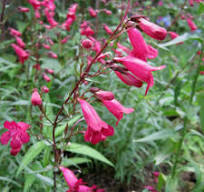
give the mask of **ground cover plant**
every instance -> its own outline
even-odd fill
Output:
[[[113,0],[59,0],[1,0],[0,5],[0,110],[0,191],[29,192],[47,191],[60,192],[109,192],[127,191],[158,192],[167,191],[200,192],[204,191],[204,74],[203,34],[204,2],[200,0],[150,1],[129,0],[125,1]]]

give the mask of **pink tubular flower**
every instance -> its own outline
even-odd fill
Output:
[[[148,64],[144,61],[134,57],[130,56],[125,56],[127,57],[116,57],[115,56],[114,61],[118,62],[122,64],[132,73],[136,76],[136,78],[143,82],[145,82],[147,83],[147,87],[146,90],[145,95],[147,95],[149,88],[153,86],[154,84],[154,80],[153,76],[151,72],[154,71],[160,70],[166,67],[165,66],[155,67],[154,67]]]
[[[119,43],[117,43],[117,47],[123,51],[128,54],[130,54],[131,50],[128,48]]]
[[[164,40],[167,34],[167,33],[166,29],[159,26],[143,18],[140,18],[139,21],[139,26],[143,31],[145,33],[151,37],[157,40]]]
[[[107,34],[112,35],[113,32],[112,31],[108,26],[109,25],[104,24],[103,27]]]
[[[126,84],[130,86],[134,86],[140,88],[138,87],[142,87],[143,83],[143,82],[139,80],[134,76],[130,73],[129,72],[121,73],[117,71],[114,71],[115,73],[121,80],[122,81]]]
[[[16,37],[16,36],[20,37],[22,34],[18,31],[16,29],[10,28],[9,27],[10,35]]]
[[[200,75],[204,75],[204,71],[200,71]]]
[[[30,126],[30,125],[26,123],[22,122],[18,122],[18,123],[14,121],[10,122],[9,121],[5,121],[4,126],[5,129],[8,129],[8,131],[4,132],[1,136],[0,140],[2,145],[4,145],[8,144],[9,140],[11,139],[10,145],[11,147],[11,152],[10,150],[11,155],[17,155],[17,153],[21,150],[22,144],[27,143],[29,142],[30,138],[30,137],[26,130],[31,127]]]
[[[90,142],[93,144],[97,144],[98,142],[103,141],[105,140],[107,136],[111,136],[114,134],[114,130],[113,127],[112,127],[103,121],[101,120],[99,116],[95,110],[89,103],[84,100],[80,99],[78,99],[79,103],[80,103],[85,120],[88,126],[87,130],[86,130],[84,138],[85,138],[85,141]]]
[[[188,18],[186,18],[186,20],[190,29],[192,30],[190,31],[194,31],[197,30],[197,26],[196,25],[192,20],[190,17]]]
[[[90,49],[93,45],[93,42],[92,41],[88,39],[84,39],[83,41],[82,39],[81,45],[82,43],[82,47],[86,49]]]
[[[127,108],[122,105],[115,99],[111,100],[102,100],[102,102],[106,107],[117,119],[116,126],[117,126],[119,122],[123,117],[123,113],[128,114],[133,112],[135,110],[132,108]]]
[[[50,69],[45,69],[46,72],[50,74],[54,74],[54,70]]]
[[[60,169],[62,172],[66,182],[67,182],[68,187],[69,185],[69,190],[66,192],[106,192],[102,189],[97,189],[97,186],[94,185],[91,187],[86,186],[82,179],[78,179],[73,172],[69,169],[62,166],[60,166]]]
[[[25,44],[21,38],[17,36],[15,37],[16,39],[16,41],[19,46],[24,49],[25,48]]]
[[[28,0],[29,3],[33,6],[34,10],[36,10],[40,8],[41,4],[41,2],[37,0]]]
[[[24,62],[28,59],[29,55],[27,52],[17,45],[13,43],[11,45],[15,51],[18,56],[20,63],[24,64]]]
[[[157,192],[157,190],[152,186],[145,186],[144,188],[151,192]]]
[[[33,91],[31,98],[31,101],[32,105],[37,106],[43,105],[42,104],[42,100],[40,94],[39,94],[37,89],[35,88]]]
[[[44,93],[48,93],[49,92],[49,88],[45,86],[43,86],[42,88],[41,86],[41,91]]]
[[[21,12],[29,12],[31,10],[28,8],[22,7],[18,7],[18,10]]]
[[[88,10],[91,17],[96,17],[97,15],[97,11],[96,11],[92,8],[90,6]]]
[[[131,55],[133,55],[133,56],[143,60],[146,61],[147,54],[148,52],[148,48],[146,43],[142,35],[139,30],[138,30],[135,28],[132,27],[127,30],[127,31],[129,39],[133,47],[133,51],[132,51]]]

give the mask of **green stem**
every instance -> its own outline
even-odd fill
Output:
[[[184,123],[182,131],[180,140],[179,141],[176,154],[174,164],[173,162],[173,167],[171,172],[171,176],[173,179],[176,173],[177,166],[179,161],[180,154],[182,149],[183,142],[187,131],[187,125],[186,127],[187,121],[187,117],[184,118]]]

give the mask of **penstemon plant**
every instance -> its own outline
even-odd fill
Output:
[[[69,168],[64,164],[64,158],[68,159],[67,151],[85,154],[90,150],[90,156],[112,166],[112,163],[97,151],[74,142],[77,135],[82,135],[85,142],[95,145],[101,142],[105,142],[109,137],[113,136],[117,127],[125,114],[135,113],[134,107],[126,107],[122,105],[113,92],[117,93],[118,90],[110,90],[109,86],[105,90],[94,84],[95,78],[110,78],[109,74],[115,74],[120,83],[137,90],[146,85],[144,96],[148,97],[149,91],[156,84],[153,75],[161,70],[166,71],[166,65],[155,66],[151,61],[159,58],[159,52],[156,46],[164,50],[170,45],[182,45],[186,39],[180,36],[175,32],[170,30],[180,17],[186,21],[191,31],[196,31],[197,27],[191,15],[184,12],[187,1],[182,4],[179,12],[169,26],[162,27],[150,20],[148,16],[131,11],[132,2],[128,0],[126,6],[121,5],[122,14],[114,30],[106,24],[100,24],[98,19],[100,14],[104,14],[108,17],[112,15],[111,11],[105,8],[101,9],[95,9],[88,7],[89,20],[86,19],[83,8],[76,2],[70,5],[66,14],[61,13],[56,16],[56,7],[57,3],[53,0],[28,0],[24,5],[17,8],[18,12],[28,19],[30,18],[30,22],[23,33],[9,26],[9,34],[12,39],[10,45],[16,54],[28,84],[24,88],[30,93],[30,104],[26,111],[29,122],[6,120],[3,127],[8,130],[3,132],[0,138],[1,145],[10,144],[10,154],[14,156],[19,154],[23,145],[29,145],[30,140],[37,141],[28,150],[20,163],[17,173],[18,176],[24,169],[28,171],[27,165],[45,149],[45,155],[43,161],[45,165],[51,165],[53,179],[51,183],[53,192],[61,190],[58,182],[62,174],[68,186],[67,192],[101,192],[106,191],[95,184],[91,186],[81,179]],[[187,125],[188,119],[186,115],[182,118],[183,124],[183,130],[176,149],[171,172],[170,181],[175,178],[184,139],[187,133]],[[143,188],[149,191],[162,191],[161,182],[169,181],[159,171],[153,172],[156,187],[148,185]],[[117,120],[115,124],[107,124],[95,110],[95,106],[105,107]],[[204,73],[200,70],[203,54],[203,46],[202,44],[199,63],[193,80],[191,93],[188,105],[192,104],[199,75]],[[70,75],[74,80],[67,80],[63,86],[58,82],[59,87],[64,87],[69,83],[68,88],[63,89],[62,93],[55,95],[48,94],[55,89],[52,82],[60,78],[66,78]],[[156,102],[158,104],[172,82],[177,81],[179,71],[166,86]],[[106,33],[105,39],[99,39],[98,30],[99,25]],[[51,103],[56,109],[50,108],[50,100],[52,96],[56,97],[56,104]],[[124,46],[122,38],[126,34],[130,43]],[[73,50],[66,47],[70,40],[74,43]],[[165,43],[161,43],[168,35],[172,41]],[[190,6],[201,1],[189,1]],[[6,0],[1,4],[4,11],[6,2]],[[85,120],[87,128],[81,128]],[[101,2],[105,5],[109,3],[105,0]],[[157,4],[162,7],[162,0]],[[145,37],[152,39],[147,42]],[[3,10],[1,19],[5,16]],[[75,33],[79,33],[77,40]],[[178,105],[175,98],[175,107]],[[160,41],[158,45],[155,40]],[[186,71],[184,67],[181,72]]]

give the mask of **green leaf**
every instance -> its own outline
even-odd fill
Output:
[[[157,189],[158,191],[162,191],[163,187],[164,187],[166,182],[166,178],[165,175],[164,175],[161,173],[160,173],[158,178]]]
[[[23,189],[24,192],[28,192],[34,182],[36,178],[34,175],[29,174],[25,174],[24,191]]]
[[[204,13],[204,3],[202,2],[200,2],[198,11],[200,15],[201,14]]]
[[[157,132],[147,136],[141,139],[134,140],[134,142],[151,142],[155,140],[158,140],[165,139],[174,135],[174,131],[172,130],[163,130],[158,132]]]
[[[204,92],[202,92],[198,95],[197,100],[200,106],[200,120],[201,128],[204,132]]]
[[[21,187],[21,185],[13,180],[9,178],[0,176],[0,181],[5,181],[13,184],[19,187]]]
[[[194,35],[190,33],[183,33],[185,34],[181,35],[174,39],[168,42],[161,44],[157,45],[164,48],[165,47],[166,47],[177,44],[183,42],[187,40],[197,40],[201,42],[201,44],[203,40],[198,36],[196,35]]]
[[[85,163],[89,163],[92,161],[90,159],[86,158],[76,157],[72,157],[74,158],[67,158],[69,159],[65,158],[63,159],[61,164],[66,167],[72,166],[76,166],[76,165]]]
[[[30,163],[31,163],[36,156],[39,155],[40,152],[47,147],[47,146],[44,141],[39,141],[41,142],[38,142],[31,146],[23,158],[19,167],[17,171],[17,177],[23,169]]]
[[[98,160],[111,166],[114,167],[113,163],[111,162],[99,152],[92,148],[88,146],[80,144],[75,143],[71,143],[70,145],[65,147],[65,150],[70,152],[79,154],[88,156],[94,159]]]
[[[56,129],[55,135],[56,137],[60,135],[64,132],[66,125],[65,123],[64,125],[60,126],[59,125]],[[81,115],[78,115],[74,117],[69,121],[68,122],[68,127],[70,128],[75,122],[81,118]]]

